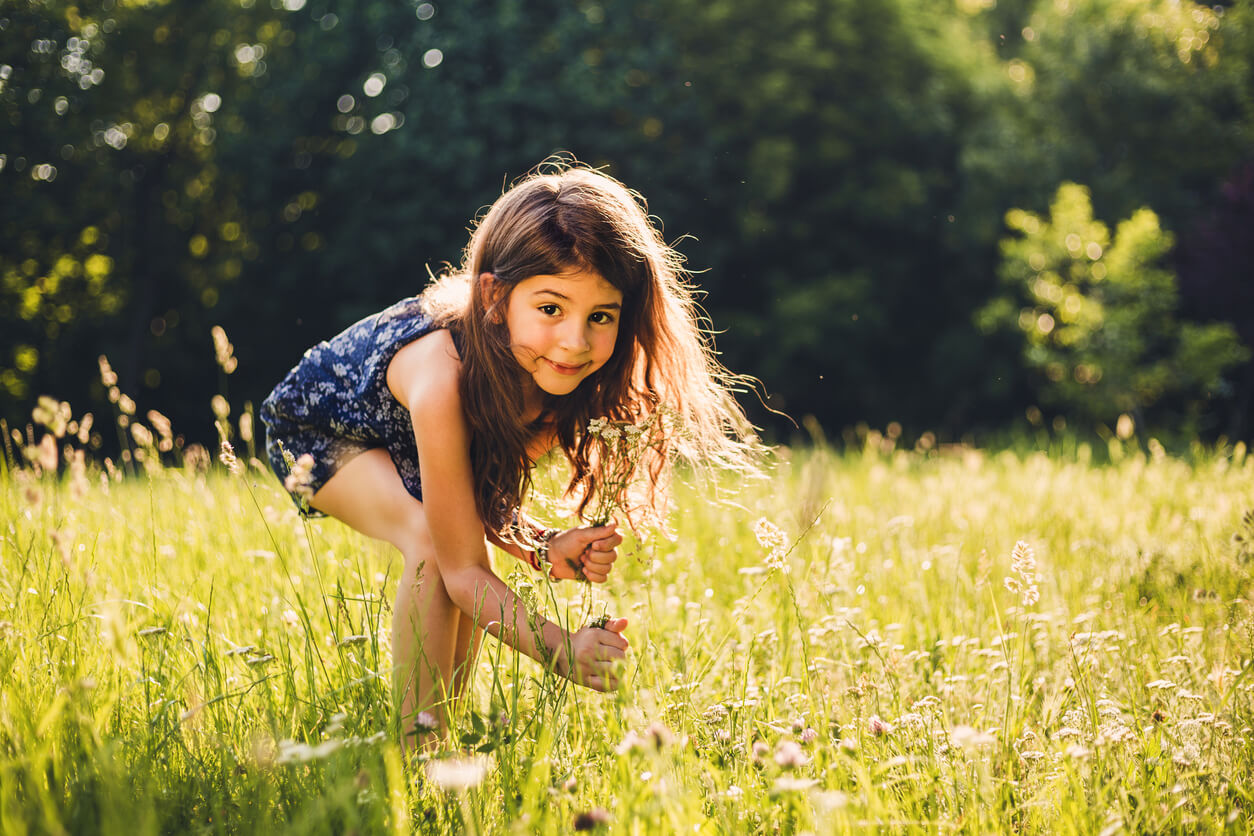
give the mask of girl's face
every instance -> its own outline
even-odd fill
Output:
[[[622,293],[597,273],[578,270],[555,275],[539,275],[522,280],[513,287],[507,305],[506,322],[514,355],[521,367],[529,374],[539,391],[553,395],[567,395],[574,391],[580,383],[610,360],[616,343],[622,306]]]

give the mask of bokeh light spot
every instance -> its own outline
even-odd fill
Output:
[[[444,57],[441,50],[432,48],[428,50],[423,54],[422,60],[423,66],[429,69],[439,66],[442,62]]]
[[[376,72],[369,76],[363,85],[363,91],[366,96],[371,97],[376,97],[382,92],[387,82],[386,76],[381,73]]]
[[[379,136],[393,129],[396,125],[396,120],[392,113],[386,113],[376,116],[371,122],[371,132]]]
[[[435,7],[430,3],[420,3],[416,9],[416,15],[419,20],[425,21],[431,19],[435,13]]]

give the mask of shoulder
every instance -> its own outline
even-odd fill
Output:
[[[441,328],[412,341],[397,352],[389,363],[386,376],[389,389],[398,402],[413,411],[416,407],[455,406],[460,411],[459,381],[461,372],[461,358],[448,330]]]

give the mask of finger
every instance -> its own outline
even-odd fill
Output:
[[[629,646],[628,640],[618,632],[612,632],[608,630],[603,630],[604,635],[599,636],[600,642],[603,647],[615,649],[621,652],[625,651]]]
[[[616,634],[620,634],[624,631],[628,624],[628,619],[624,617],[611,618],[606,624],[603,629]]]
[[[624,541],[621,534],[613,534],[612,536],[599,539],[594,541],[590,544],[590,548],[595,551],[604,552],[608,552],[613,550]]]
[[[592,569],[585,567],[584,571],[584,575],[587,580],[594,583],[605,583],[608,579],[608,572]]]
[[[616,534],[617,521],[612,521],[604,525],[579,529],[580,533],[584,535],[584,543],[590,543],[593,541],[610,537]]]
[[[597,655],[597,659],[602,665],[607,667],[613,663],[626,660],[625,648],[623,648],[603,642]]]
[[[608,571],[617,558],[616,553],[609,553],[594,552],[587,553],[583,561],[583,565],[585,568],[592,568],[598,571]]]
[[[601,692],[617,690],[619,683],[618,677],[614,676],[591,675],[579,680],[579,684]]]

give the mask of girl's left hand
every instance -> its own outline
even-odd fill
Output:
[[[604,526],[576,528],[568,530],[554,536],[549,545],[550,576],[555,579],[574,579],[581,575],[591,582],[604,583],[607,579],[617,555],[616,547],[623,541],[622,535],[616,532],[617,522],[612,520]]]

